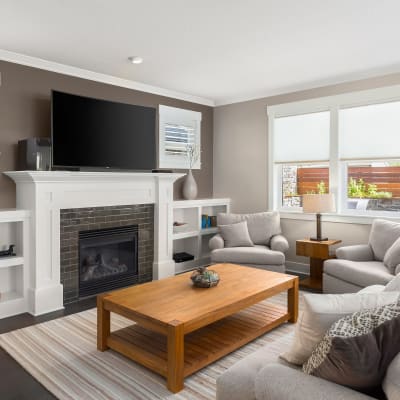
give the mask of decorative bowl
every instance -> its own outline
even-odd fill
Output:
[[[202,288],[209,288],[218,285],[220,278],[217,272],[213,271],[214,270],[209,270],[205,267],[201,267],[192,273],[191,278],[192,281],[194,286]]]

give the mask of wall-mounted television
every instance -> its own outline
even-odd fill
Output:
[[[61,169],[80,168],[101,169],[148,170],[156,169],[156,110],[152,108],[97,99],[65,93],[52,90],[52,120],[51,124],[52,142],[52,164],[54,168]]]

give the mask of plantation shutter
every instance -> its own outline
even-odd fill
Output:
[[[159,108],[159,168],[185,169],[188,168],[187,149],[188,145],[197,146],[200,148],[201,138],[201,113],[189,110],[160,105]],[[192,168],[196,169],[200,169],[200,157]]]
[[[164,144],[165,142],[165,151],[167,155],[171,155],[186,156],[186,152],[188,144],[194,144],[196,137],[195,127],[191,126],[168,123],[165,123],[164,127],[165,135]]]

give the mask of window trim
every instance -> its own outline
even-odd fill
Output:
[[[165,135],[164,124],[180,124],[182,125],[191,123],[194,125],[195,133],[195,145],[197,145],[199,149],[199,158],[193,166],[192,169],[201,169],[201,127],[202,113],[197,111],[167,106],[159,104],[159,116],[159,155],[158,160],[159,168],[180,169],[188,169],[189,167],[187,158],[184,156],[179,156],[168,154],[164,151],[165,141]]]
[[[350,210],[345,207],[344,196],[347,200],[347,190],[343,190],[343,186],[347,178],[343,177],[346,161],[339,161],[339,113],[340,109],[396,101],[400,101],[400,85],[396,85],[386,87],[352,92],[348,93],[305,100],[296,102],[273,105],[266,107],[268,123],[268,194],[267,203],[268,209],[278,210],[285,215],[303,215],[298,210],[289,212],[288,208],[283,208],[280,199],[281,189],[279,189],[279,169],[274,161],[274,156],[273,152],[274,144],[274,122],[275,118],[325,111],[330,111],[330,159],[328,163],[329,169],[330,192],[335,194],[335,199],[337,212],[331,215],[348,217],[365,218],[370,219],[378,216],[391,218],[400,216],[398,212],[378,211],[364,211]],[[351,160],[351,162],[357,162],[357,160]]]

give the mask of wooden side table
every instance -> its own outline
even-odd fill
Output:
[[[322,284],[323,262],[328,259],[336,257],[330,253],[330,247],[341,242],[341,240],[328,240],[319,242],[308,239],[296,240],[296,255],[310,257],[310,277],[300,281],[300,286],[318,291],[322,291]]]

